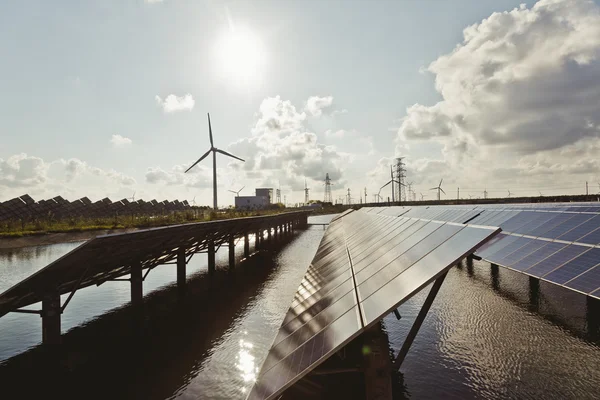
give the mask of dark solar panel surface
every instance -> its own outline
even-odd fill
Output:
[[[404,209],[392,208],[376,213],[371,210],[349,212],[332,220],[301,283],[258,376],[257,381],[249,394],[248,399],[275,399],[281,392],[317,366],[328,357],[413,294],[431,282],[481,244],[498,232],[497,228],[480,227],[397,216]]]

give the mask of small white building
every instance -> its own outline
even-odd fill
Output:
[[[235,199],[235,207],[239,209],[263,209],[269,206],[269,197],[265,196],[236,196]]]

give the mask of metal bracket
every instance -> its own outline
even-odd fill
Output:
[[[421,326],[448,272],[447,270],[435,280],[431,289],[408,334],[403,345],[394,362],[394,367],[399,370]]]
[[[9,312],[19,313],[32,314],[36,314],[40,315],[42,314],[42,310],[35,310],[19,309],[15,309],[17,310],[12,310]]]
[[[396,309],[395,308],[393,312],[397,319],[398,320],[400,320],[402,318],[398,310]]]

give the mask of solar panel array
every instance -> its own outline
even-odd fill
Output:
[[[503,232],[485,246],[477,251],[476,255],[487,261],[567,288],[600,299],[600,206],[588,203],[565,203],[563,204],[524,204],[469,206],[452,206],[368,208],[368,213],[399,215],[434,219],[444,221],[467,222],[475,224],[501,227]]]
[[[498,232],[497,228],[480,227],[421,219],[372,214],[364,212],[348,212],[332,220],[299,287],[248,398],[253,399],[272,399],[311,371],[331,355],[445,272],[452,266]]]
[[[198,223],[185,224],[137,231],[128,233],[100,236],[88,241],[6,291],[0,295],[0,317],[13,310],[41,301],[44,295],[58,290],[61,294],[68,293],[73,290],[93,285],[99,285],[108,280],[129,274],[134,263],[141,263],[142,269],[150,269],[175,259],[180,248],[184,248],[187,256],[206,250],[211,242],[218,247],[228,242],[231,236],[240,237],[249,232],[251,233],[306,216],[310,212],[299,211],[266,216],[240,218]]]
[[[0,221],[33,220],[51,217],[58,219],[68,217],[112,217],[116,215],[159,215],[170,212],[179,211],[184,211],[192,208],[186,200],[182,202],[176,200],[171,202],[166,200],[161,202],[154,200],[147,202],[143,200],[131,201],[124,199],[114,202],[107,198],[93,202],[86,197],[70,202],[59,196],[52,199],[36,201],[27,194],[22,196],[0,203]]]

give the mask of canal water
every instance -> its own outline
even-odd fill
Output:
[[[137,399],[244,399],[268,351],[299,283],[318,246],[324,231],[318,225],[300,233],[276,252],[256,254],[233,270],[227,269],[227,248],[217,253],[217,274],[208,279],[205,255],[195,255],[188,266],[188,291],[183,299],[175,288],[176,271],[173,265],[161,266],[152,271],[144,283],[144,313],[135,313],[129,308],[130,291],[128,282],[111,282],[81,290],[73,298],[62,317],[63,343],[60,353],[55,354],[40,346],[41,320],[34,314],[11,314],[0,318],[0,398],[35,398],[39,397]],[[585,297],[549,284],[541,283],[539,293],[531,293],[527,277],[501,268],[498,276],[492,277],[489,264],[476,261],[473,266],[462,265],[450,271],[397,377],[396,398],[494,399],[503,398],[598,398],[600,378],[600,340],[596,325],[587,317]],[[0,251],[0,292],[79,245],[74,243],[52,245]],[[426,296],[426,289],[400,307],[401,320],[392,315],[383,319],[391,349],[397,353]],[[331,216],[310,217],[310,222],[326,222]]]

